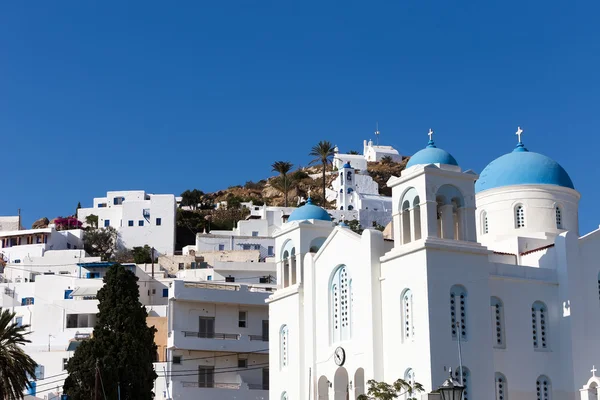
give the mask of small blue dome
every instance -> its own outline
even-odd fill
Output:
[[[486,190],[506,186],[532,184],[544,184],[555,185],[574,189],[573,183],[567,172],[557,162],[546,156],[538,153],[528,151],[520,141],[516,148],[510,153],[504,155],[494,160],[485,167],[475,185],[476,192],[480,192]]]
[[[300,207],[293,211],[288,219],[288,222],[294,221],[307,220],[313,219],[316,220],[331,221],[331,218],[327,212],[327,211],[320,207],[312,204],[312,201],[309,197],[305,205]]]
[[[433,140],[430,140],[426,148],[423,149],[414,154],[407,163],[406,168],[421,164],[446,164],[451,165],[458,166],[458,164],[454,157],[449,153],[442,149],[437,148]]]
[[[352,168],[350,164],[350,162],[346,162],[343,166],[343,168]]]

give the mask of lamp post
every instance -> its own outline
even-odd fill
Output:
[[[453,379],[452,375],[452,371],[453,370],[449,369],[449,376],[446,380],[438,390],[441,396],[441,400],[461,400],[464,388],[460,383]]]

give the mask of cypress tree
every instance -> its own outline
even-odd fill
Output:
[[[81,343],[68,363],[67,370],[69,375],[64,384],[64,392],[73,400],[93,399],[96,368],[98,362],[106,398],[116,399],[119,385],[122,400],[131,399],[153,399],[153,383],[157,376],[153,368],[153,361],[157,353],[157,348],[154,342],[155,328],[146,326],[147,311],[139,300],[138,278],[129,270],[118,263],[109,267],[104,279],[104,286],[98,291],[99,311],[92,338]]]

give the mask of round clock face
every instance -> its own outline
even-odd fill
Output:
[[[341,366],[345,363],[345,357],[346,359],[345,350],[341,347],[337,347],[335,350],[334,354],[334,358],[336,365]]]

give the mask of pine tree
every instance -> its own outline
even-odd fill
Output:
[[[67,368],[69,375],[64,384],[64,390],[71,400],[86,400],[93,398],[96,367],[98,363],[106,398],[117,398],[118,386],[120,385],[121,399],[153,399],[153,383],[157,376],[153,368],[153,361],[157,353],[157,348],[154,342],[155,328],[146,326],[147,313],[145,307],[139,302],[138,279],[135,275],[120,264],[110,266],[104,279],[104,286],[98,291],[99,311],[92,338],[83,342],[69,361]]]

